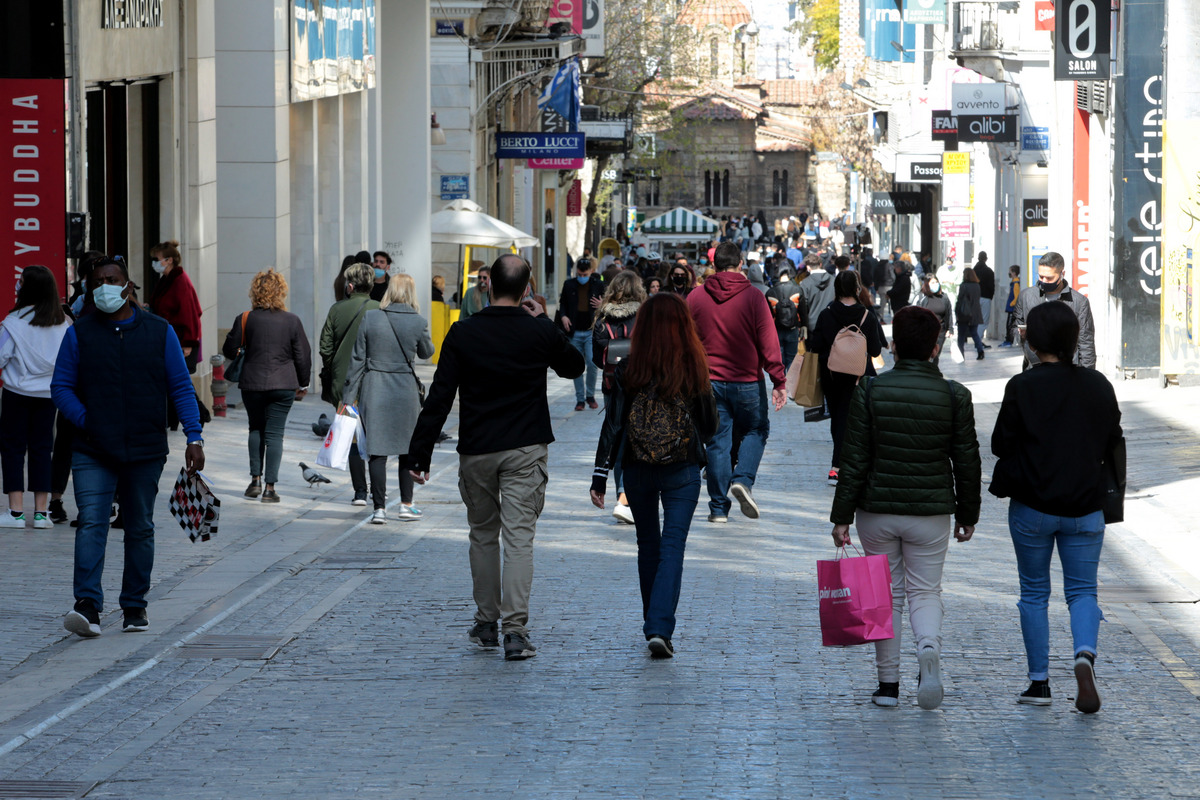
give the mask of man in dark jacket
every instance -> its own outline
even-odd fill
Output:
[[[187,438],[185,465],[190,474],[205,467],[198,406],[178,338],[169,323],[129,302],[134,290],[123,262],[102,260],[91,273],[87,285],[94,299],[95,312],[81,317],[63,336],[50,389],[55,405],[76,428],[72,468],[79,523],[76,533],[74,576],[75,606],[63,621],[66,630],[89,639],[101,635],[99,615],[103,608],[102,577],[111,506],[118,491],[124,522],[124,572],[119,600],[123,613],[122,631],[143,631],[149,628],[146,595],[150,587],[154,550],[153,510],[159,482],[168,454],[167,407],[173,405]]]
[[[905,261],[895,261],[892,265],[893,272],[895,277],[891,286],[887,292],[891,310],[893,316],[900,310],[909,305],[911,293],[911,274]]]
[[[418,484],[428,481],[433,447],[458,393],[459,397],[459,488],[470,524],[470,559],[477,610],[469,639],[482,647],[498,647],[497,621],[503,624],[505,659],[520,660],[537,654],[528,637],[528,607],[533,575],[533,538],[546,493],[548,444],[554,441],[546,395],[546,369],[553,369],[560,377],[575,378],[584,373],[584,358],[532,298],[522,301],[530,279],[530,266],[517,255],[505,254],[492,265],[491,304],[465,322],[452,326],[442,345],[437,370],[408,448],[408,468]],[[501,534],[503,538],[503,567],[500,558]]]
[[[982,315],[982,321],[979,326],[979,338],[981,342],[986,336],[987,329],[991,321],[991,311],[992,303],[995,293],[995,273],[987,263],[988,256],[986,252],[980,251],[974,269],[979,282],[981,295],[980,300],[980,307]],[[991,349],[990,345],[984,344],[984,349]]]
[[[1078,344],[1073,363],[1093,369],[1096,365],[1094,324],[1089,302],[1086,296],[1071,289],[1065,278],[1065,262],[1062,256],[1056,252],[1048,252],[1039,259],[1037,270],[1038,280],[1036,284],[1022,290],[1017,299],[1015,310],[1015,323],[1021,335],[1025,358],[1024,367],[1038,363],[1037,357],[1024,339],[1024,328],[1027,315],[1032,308],[1043,302],[1060,301],[1069,304],[1080,324]]]
[[[575,264],[576,276],[565,281],[560,296],[558,308],[558,323],[567,333],[572,344],[586,362],[586,382],[582,376],[575,379],[575,411],[583,411],[585,403],[592,409],[598,408],[595,393],[598,371],[592,360],[592,327],[595,311],[599,306],[605,290],[601,280],[593,274],[593,265],[590,259],[582,257]]]
[[[782,363],[786,372],[797,353],[799,341],[805,336],[808,324],[807,307],[801,292],[801,285],[792,279],[793,272],[789,266],[782,266],[777,271],[775,284],[765,293],[773,316],[780,345]]]
[[[941,578],[951,532],[960,543],[970,540],[979,517],[981,501],[981,464],[970,392],[960,384],[944,379],[931,362],[942,325],[932,312],[915,306],[899,310],[893,321],[894,368],[880,376],[861,381],[852,396],[842,455],[842,465],[830,517],[834,542],[840,546],[849,541],[849,525],[854,522],[867,555],[887,555],[892,578],[894,638],[875,642],[879,687],[871,701],[880,706],[897,706],[899,684],[901,613],[907,595],[920,672],[917,700],[922,709],[937,708],[943,695],[940,667],[942,609]]]
[[[710,375],[721,424],[707,449],[710,522],[726,523],[732,497],[738,500],[743,514],[757,519],[760,510],[750,494],[769,432],[766,389],[761,377],[764,370],[769,374],[773,385],[772,400],[777,411],[786,403],[785,372],[780,358],[779,343],[767,298],[754,289],[741,270],[743,263],[740,249],[733,242],[719,245],[714,256],[717,272],[687,298],[709,361]],[[734,427],[743,432],[735,469],[731,463]]]

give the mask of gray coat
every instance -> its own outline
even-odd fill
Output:
[[[384,309],[370,310],[365,315],[358,331],[342,396],[346,403],[356,401],[366,434],[365,452],[370,455],[396,456],[406,453],[420,410],[417,384],[408,362],[415,364],[417,358],[430,358],[434,352],[427,322],[408,304],[393,304]]]

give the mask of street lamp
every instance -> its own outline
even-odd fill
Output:
[[[446,145],[447,141],[446,136],[444,131],[436,120],[436,114],[431,114],[431,146]]]

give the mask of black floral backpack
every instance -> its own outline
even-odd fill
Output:
[[[626,431],[627,441],[636,460],[647,464],[660,465],[682,463],[689,460],[692,439],[696,436],[695,427],[687,404],[683,397],[660,398],[652,384],[638,392],[631,404]]]

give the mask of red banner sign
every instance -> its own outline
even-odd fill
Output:
[[[567,216],[582,216],[582,188],[581,181],[577,179],[572,181],[572,183],[568,191],[567,198]]]
[[[1054,0],[1035,0],[1035,24],[1034,29],[1041,31],[1055,31],[1055,7]]]
[[[531,158],[527,160],[527,167],[531,169],[544,169],[567,170],[582,169],[584,162],[583,158],[571,159],[573,158]]]
[[[0,248],[10,260],[0,272],[0,302],[7,307],[15,296],[16,282],[25,267],[34,264],[45,265],[54,273],[61,293],[66,293],[65,221],[66,209],[65,104],[64,81],[53,79],[0,79],[0,192]]]
[[[1090,149],[1090,114],[1077,108],[1074,113],[1072,167],[1072,258],[1068,262],[1072,287],[1086,296],[1090,296],[1090,251],[1092,240],[1090,216],[1090,194],[1089,171]]]

